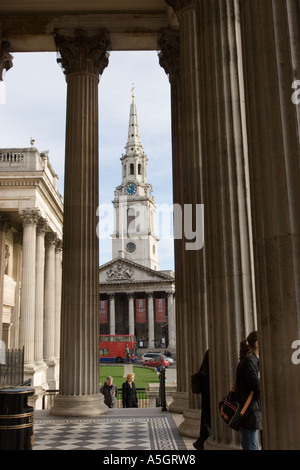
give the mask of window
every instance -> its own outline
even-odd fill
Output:
[[[134,175],[134,164],[132,163],[130,163],[130,175]]]

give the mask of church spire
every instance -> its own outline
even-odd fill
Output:
[[[126,150],[126,154],[131,156],[135,154],[140,154],[142,151],[142,147],[140,137],[137,110],[136,105],[134,99],[135,98],[134,91],[135,88],[133,83],[131,91],[132,93],[132,101],[130,107],[129,123],[128,134],[128,138],[127,143],[125,148]]]

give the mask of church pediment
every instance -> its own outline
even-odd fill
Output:
[[[122,258],[117,258],[99,267],[99,276],[100,284],[121,283],[151,282],[163,282],[161,281],[173,282],[174,278],[164,273],[159,272],[130,261]]]

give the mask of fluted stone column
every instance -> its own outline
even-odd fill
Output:
[[[244,95],[240,30],[239,3],[234,0],[201,0],[198,5],[200,66],[201,74],[201,97],[203,117],[201,125],[203,155],[205,162],[202,170],[205,174],[205,247],[208,289],[207,290],[207,310],[209,326],[211,423],[211,437],[208,445],[220,448],[233,448],[239,446],[239,434],[224,426],[218,414],[218,402],[227,392],[234,383],[239,353],[239,344],[256,326],[256,317],[250,200],[247,140],[245,121]]]
[[[20,318],[20,307],[21,291],[22,269],[22,231],[18,232],[14,232],[13,236],[14,264],[14,278],[16,282],[15,297],[15,304],[12,313],[12,319],[11,334],[10,338],[11,342],[11,348],[15,349],[19,348],[19,336],[20,330],[19,326]]]
[[[176,320],[175,315],[174,296],[174,292],[169,292],[168,295],[168,332],[169,340],[168,349],[174,350],[176,346]]]
[[[172,28],[165,28],[161,33],[158,46],[160,51],[159,56],[159,63],[164,69],[169,78],[171,93],[171,112],[172,134],[172,162],[173,184],[173,204],[182,211],[185,202],[184,191],[185,186],[184,181],[185,161],[181,143],[181,129],[180,86],[180,45],[179,30]],[[182,217],[178,220],[175,219],[174,253],[175,267],[176,329],[176,347],[177,355],[176,359],[177,373],[177,390],[173,396],[173,400],[169,407],[170,411],[181,413],[188,407],[188,384],[189,380],[188,371],[188,356],[186,348],[186,344],[188,344],[188,327],[186,293],[186,276],[185,241],[182,235],[184,232]]]
[[[116,334],[115,323],[115,294],[113,293],[114,294],[109,294],[109,309],[110,327],[110,333],[111,335],[115,335]]]
[[[60,335],[61,313],[61,301],[62,279],[62,239],[57,238],[55,246],[55,324],[54,347],[54,355],[57,363],[60,355]]]
[[[36,286],[35,309],[35,341],[34,345],[35,349],[35,361],[36,365],[45,365],[43,358],[43,356],[44,318],[44,287],[45,251],[45,232],[47,231],[48,227],[46,219],[40,217],[37,224],[36,251]]]
[[[291,95],[295,92],[294,81],[300,80],[300,8],[298,0],[242,0],[241,11],[244,52],[244,72],[245,77],[250,171],[252,202],[256,285],[262,390],[261,394],[263,418],[263,445],[266,450],[300,450],[300,427],[299,423],[300,409],[300,365],[292,356],[296,349],[294,342],[300,340],[300,185],[299,172],[300,148],[300,107]]]
[[[47,232],[45,236],[45,286],[44,309],[44,344],[43,342],[44,360],[48,366],[47,375],[47,379],[50,389],[56,389],[55,370],[56,363],[55,352],[55,306],[55,246],[57,239],[56,233],[51,232]]]
[[[134,326],[135,328],[134,321],[134,295],[135,294],[131,293],[129,294],[128,295],[128,324],[128,330],[130,335],[134,335]]]
[[[193,248],[187,245],[188,228],[195,227],[197,205],[205,203],[202,166],[201,131],[200,87],[199,74],[199,45],[198,41],[199,35],[196,6],[196,0],[185,1],[174,1],[170,0],[166,2],[173,7],[178,18],[180,30],[180,78],[181,150],[183,157],[184,172],[183,179],[183,201],[184,229],[183,234],[185,243],[182,247],[184,253],[185,285],[185,321],[187,325],[187,341],[184,346],[187,353],[186,370],[188,401],[188,409],[184,410],[185,421],[179,427],[181,434],[193,437],[198,436],[200,427],[199,396],[192,394],[190,376],[198,370],[207,347],[207,329],[205,299],[205,263],[203,247]],[[193,217],[186,217],[188,208],[192,208]],[[194,243],[201,237],[200,231],[196,236]]]
[[[2,333],[3,325],[2,321],[3,311],[3,304],[4,284],[5,262],[5,250],[6,234],[10,228],[11,224],[9,220],[5,215],[1,215],[0,218],[0,340],[2,340]]]
[[[99,77],[108,63],[109,38],[106,30],[101,30],[90,34],[77,29],[72,36],[62,36],[56,31],[54,36],[57,48],[61,56],[58,60],[61,64],[66,76],[67,84],[66,148],[65,163],[64,222],[62,281],[60,391],[51,410],[51,414],[88,415],[99,415],[106,410],[103,404],[103,397],[99,392],[98,304],[99,300],[98,270],[99,266],[99,241],[97,237],[97,219],[99,175],[98,166],[98,91]]]
[[[151,292],[147,293],[148,318],[148,347],[153,349],[154,345],[154,301],[153,294],[154,293]]]
[[[24,347],[24,356],[25,378],[32,378],[32,375],[35,370],[35,357],[34,352],[35,332],[35,307],[36,285],[36,228],[40,215],[37,210],[25,209],[20,212],[20,216],[23,224],[23,253],[22,276],[22,285],[20,321],[20,342],[19,347]]]

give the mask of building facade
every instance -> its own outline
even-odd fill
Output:
[[[0,312],[1,338],[6,349],[24,349],[24,380],[30,379],[36,393],[36,406],[40,409],[43,390],[57,388],[59,371],[60,335],[62,239],[63,209],[62,198],[57,189],[57,176],[53,169],[47,152],[40,152],[33,146],[28,148],[18,148],[0,149],[0,214],[1,254],[0,289],[1,295]]]
[[[155,205],[152,185],[147,182],[147,163],[148,159],[141,143],[137,110],[134,94],[132,92],[132,102],[130,106],[128,136],[125,151],[121,158],[121,168],[122,182],[115,190],[113,203],[115,227],[112,237],[112,261],[100,267],[100,296],[99,329],[102,334],[130,334],[135,335],[139,347],[167,349],[174,352],[176,347],[175,302],[175,280],[173,271],[159,271],[158,238],[155,233]]]

